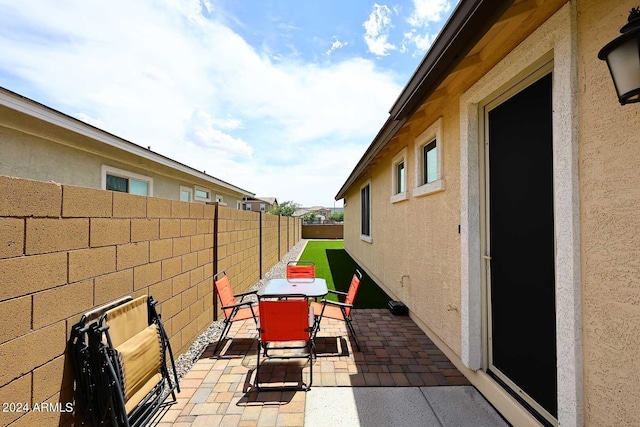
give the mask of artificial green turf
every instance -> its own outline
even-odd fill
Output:
[[[364,274],[354,305],[355,308],[386,308],[390,299],[382,289],[363,271],[344,249],[344,244],[342,240],[332,240],[330,241],[310,241],[299,259],[303,260],[313,260],[316,264],[316,276],[324,278],[327,282],[327,288],[347,292],[356,267]],[[329,294],[326,298],[337,300],[335,295]]]
[[[343,240],[329,240],[325,241],[309,241],[306,246],[305,249],[300,257],[301,260],[310,260],[315,262],[316,268],[316,277],[324,278],[327,282],[327,287],[330,289],[335,290],[335,288],[331,271],[326,254],[326,249],[343,249],[344,245]]]

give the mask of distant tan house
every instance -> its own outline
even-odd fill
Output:
[[[331,216],[332,212],[332,208],[329,208],[321,206],[314,206],[310,207],[301,207],[296,210],[292,215],[294,217],[302,217],[307,214],[311,213],[315,213],[317,215],[316,220],[321,222],[327,220]]]
[[[640,425],[640,262],[640,104],[620,105],[606,63],[598,59],[598,51],[617,36],[635,2],[594,0],[496,1],[462,0],[393,106],[388,119],[337,194],[336,200],[345,199],[345,250],[394,298],[407,304],[411,316],[485,397],[514,425],[607,426]]]
[[[248,191],[161,155],[5,89],[0,88],[0,175],[34,179],[44,181],[53,181],[64,184],[193,202],[206,203],[221,202],[234,209],[242,209],[242,199],[255,196]]]
[[[244,210],[258,212],[267,212],[273,207],[278,205],[277,198],[273,197],[246,197],[243,202]]]

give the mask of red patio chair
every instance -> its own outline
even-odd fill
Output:
[[[286,269],[286,279],[312,279],[316,277],[315,270],[315,264],[313,261],[303,260],[296,261],[292,261],[288,262]]]
[[[306,385],[303,381],[301,386],[304,391],[310,390],[313,379],[313,359],[315,348],[313,341],[313,319],[310,313],[308,304],[303,295],[287,295],[292,299],[262,299],[271,297],[264,295],[259,300],[260,317],[258,329],[258,345],[255,384],[258,390],[265,389],[260,387],[261,379],[260,373],[261,363],[261,352],[266,359],[284,359],[303,358],[308,359],[310,368],[309,381]],[[294,352],[291,350],[306,350],[306,352]],[[280,343],[292,343],[284,346]],[[272,386],[266,389],[277,388]],[[280,354],[272,354],[276,351]],[[293,344],[298,341],[298,345]],[[285,386],[280,388],[290,388]]]
[[[245,296],[257,294],[257,290],[237,294],[233,294],[228,276],[225,271],[214,275],[215,288],[218,295],[225,318],[222,331],[217,344],[214,350],[215,355],[226,337],[233,322],[253,318],[257,326],[257,319],[259,315],[259,308],[254,305],[254,301],[250,300],[244,301]],[[235,298],[240,298],[239,303]]]
[[[351,313],[353,306],[362,278],[362,273],[356,269],[351,282],[348,292],[329,290],[329,292],[344,297],[344,302],[339,302],[323,299],[319,302],[313,302],[311,303],[316,321],[315,333],[319,332],[321,322],[324,317],[339,320],[344,320],[347,326],[348,331],[353,338],[359,352],[360,349],[352,323]]]

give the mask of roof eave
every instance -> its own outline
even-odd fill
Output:
[[[335,197],[336,201],[345,197],[346,192],[355,182],[373,159],[397,133],[405,122],[421,104],[441,83],[515,0],[462,0],[458,5],[409,81],[402,91],[390,110],[390,116],[339,191]]]
[[[26,97],[4,88],[0,87],[0,104],[8,107],[32,117],[36,118],[114,147],[162,165],[167,166],[219,186],[243,195],[254,196],[255,194],[220,179],[212,176],[158,153],[152,151],[66,114]]]
[[[392,120],[390,117],[385,123],[369,147],[351,173],[349,177],[335,197],[335,200],[339,200],[343,198],[349,187],[354,184],[360,175],[368,165],[402,126],[406,120]]]
[[[420,105],[424,99],[432,93],[455,67],[492,26],[515,0],[463,0],[458,5],[418,67],[390,110],[391,117],[396,120],[410,116]]]

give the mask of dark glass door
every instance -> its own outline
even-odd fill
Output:
[[[553,192],[552,111],[552,75],[548,74],[488,111],[486,117],[488,129],[488,242],[490,254],[489,294],[490,298],[489,349],[489,369],[518,395],[532,399],[556,419],[557,412],[554,238]]]

